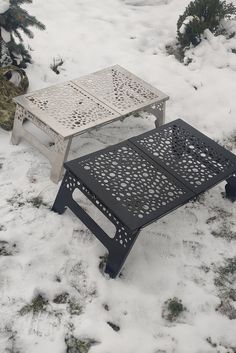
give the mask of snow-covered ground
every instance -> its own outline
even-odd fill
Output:
[[[114,280],[106,278],[99,270],[100,257],[106,253],[105,249],[80,221],[68,211],[62,216],[52,213],[50,209],[59,187],[49,180],[50,167],[48,161],[36,150],[23,141],[18,147],[9,144],[10,134],[0,129],[0,353],[86,353],[86,342],[81,349],[82,341],[92,340],[90,353],[236,353],[236,207],[223,197],[224,182],[201,196],[197,202],[188,204],[148,227],[141,233],[124,266],[121,277]],[[34,0],[33,5],[27,5],[27,10],[46,25],[47,31],[35,31],[35,38],[29,41],[34,62],[27,70],[32,90],[74,78],[117,63],[149,82],[170,96],[167,106],[167,122],[180,117],[236,152],[236,55],[230,49],[236,49],[236,39],[227,40],[222,36],[215,38],[209,32],[200,46],[188,54],[193,60],[190,65],[185,66],[166,54],[165,47],[175,39],[177,18],[183,11],[189,0],[50,0],[46,1]],[[73,144],[69,158],[74,158],[150,129],[154,127],[152,117],[144,115],[138,118],[132,117],[80,136]],[[172,297],[180,299],[185,308],[176,319],[173,312],[168,314],[168,302]],[[61,58],[65,61],[58,76],[50,68],[54,58]],[[84,199],[83,207],[90,207]]]

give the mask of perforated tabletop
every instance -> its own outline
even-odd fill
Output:
[[[136,229],[160,217],[179,205],[184,203],[194,196],[194,193],[186,187],[163,168],[128,141],[110,147],[100,151],[72,161],[65,163],[65,167],[73,173],[103,204],[114,213],[117,218],[131,230]]]
[[[211,187],[236,171],[236,156],[183,121],[179,119],[161,127],[118,144],[66,163],[65,167],[69,170],[109,209],[131,230],[139,228],[157,219]]]
[[[180,119],[121,143],[66,163],[65,166],[103,203],[130,229],[136,229],[159,218],[232,174],[236,172],[236,156],[183,121]]]
[[[236,171],[236,156],[191,126],[181,119],[178,119],[170,123],[164,125],[159,128],[135,137],[130,140],[133,144],[144,152],[158,164],[163,167],[197,195],[225,179]]]
[[[72,81],[74,83],[81,87],[94,96],[122,115],[128,114],[136,110],[157,102],[163,102],[169,98],[167,95],[118,65],[113,66],[82,77]]]
[[[52,86],[24,95],[14,98],[14,101],[39,119],[45,124],[65,138],[76,135],[88,129],[118,118],[120,117],[120,114],[109,107],[77,85],[71,82],[67,82],[62,84]]]
[[[105,124],[118,119],[127,114],[143,108],[154,103],[161,103],[167,100],[168,96],[119,66],[116,65],[85,76],[78,79],[52,86],[16,97],[14,101],[36,117],[65,139],[79,134],[91,128]]]

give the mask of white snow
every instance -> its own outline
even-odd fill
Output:
[[[102,275],[98,269],[99,259],[106,252],[103,246],[69,210],[62,216],[52,213],[50,209],[59,187],[49,180],[50,166],[47,160],[34,148],[23,141],[17,146],[12,146],[9,142],[11,134],[0,129],[0,249],[5,240],[13,255],[0,257],[0,352],[39,353],[66,353],[65,336],[72,334],[79,338],[90,338],[99,342],[90,348],[90,353],[217,353],[232,353],[236,346],[236,320],[231,320],[215,310],[222,299],[215,281],[218,267],[224,265],[226,259],[236,256],[236,206],[223,198],[224,182],[212,189],[196,202],[187,204],[144,229],[135,244],[122,270],[123,276],[113,281]],[[236,127],[236,88],[235,55],[232,51],[235,47],[235,39],[227,40],[222,36],[215,38],[207,31],[201,45],[187,53],[192,62],[187,67],[166,54],[165,46],[176,38],[176,21],[188,4],[188,0],[157,1],[89,0],[51,0],[43,3],[39,0],[34,0],[33,4],[24,7],[46,25],[46,31],[34,31],[35,39],[25,39],[32,49],[33,63],[27,70],[30,81],[30,91],[75,78],[117,63],[139,76],[170,96],[167,106],[167,122],[180,117],[212,138],[224,143],[236,153],[235,135]],[[72,145],[69,160],[154,128],[153,117],[144,114],[138,118],[132,117],[79,136]],[[175,296],[181,299],[186,310],[176,322],[168,322],[162,315],[164,301]],[[47,311],[35,314],[20,315],[19,310],[40,293],[48,299]],[[68,311],[68,304],[55,304],[52,299],[63,292],[67,292],[71,301],[79,303],[83,309],[81,315],[71,315]],[[49,67],[58,56],[64,60],[60,74],[56,75]],[[32,205],[32,198],[40,196],[44,204],[37,208]],[[120,326],[120,331],[116,332],[108,325],[108,321]],[[216,238],[213,234],[221,229],[224,236]],[[82,205],[89,209],[88,202],[83,198]],[[227,232],[233,236],[231,241],[226,239]],[[104,305],[108,305],[109,311],[105,310]],[[232,278],[233,289],[236,285]]]
[[[183,22],[181,27],[179,28],[179,32],[182,34],[184,34],[186,30],[186,26],[195,19],[199,20],[200,19],[196,16],[187,16]]]
[[[8,0],[1,0],[0,5],[0,14],[4,13],[5,12],[9,9],[10,3],[10,1]]]
[[[192,59],[191,68],[196,69],[204,65],[206,67],[215,67],[221,69],[229,67],[233,72],[236,70],[236,56],[232,49],[236,50],[236,38],[227,39],[222,35],[215,37],[209,30],[205,30],[204,36],[205,38],[196,48],[188,50],[186,54],[186,58]]]
[[[147,6],[160,5],[167,4],[172,0],[123,0],[126,4],[136,6]]]
[[[11,36],[9,32],[7,31],[2,27],[0,28],[1,32],[1,36],[5,43],[7,43],[11,40]]]

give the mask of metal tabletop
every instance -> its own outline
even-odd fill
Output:
[[[79,180],[124,224],[131,230],[143,227],[185,203],[222,180],[236,171],[236,156],[219,145],[180,119],[123,142],[66,163],[65,168],[71,172]]]
[[[168,96],[119,66],[116,65],[83,77],[36,91],[14,98],[14,101],[36,117],[65,139],[79,134],[95,126],[99,126],[115,120],[119,119],[123,116],[150,105],[154,103],[167,101]]]
[[[236,156],[205,135],[194,128],[181,119],[176,120],[153,130],[130,139],[130,141],[144,152],[157,163],[163,167],[177,179],[197,195],[225,179],[236,171]]]
[[[169,98],[167,95],[155,88],[141,79],[118,65],[113,66],[82,77],[72,81],[74,83],[81,87],[117,112],[121,115],[125,115],[156,102],[163,102]]]

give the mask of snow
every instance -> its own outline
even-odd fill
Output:
[[[137,6],[149,6],[160,5],[167,4],[172,0],[123,0],[125,3],[130,5]]]
[[[69,210],[62,216],[52,213],[50,209],[59,187],[49,180],[50,166],[47,160],[34,148],[23,141],[17,146],[12,146],[9,142],[11,134],[0,129],[0,242],[6,241],[12,256],[0,256],[0,352],[14,351],[29,353],[66,353],[65,336],[72,334],[80,339],[90,338],[98,342],[90,348],[90,353],[200,353],[233,352],[236,346],[236,322],[215,311],[222,299],[219,288],[215,284],[217,269],[236,254],[236,235],[232,236],[232,241],[226,238],[228,227],[233,235],[236,231],[236,206],[223,198],[224,183],[219,184],[194,203],[189,203],[144,229],[135,244],[122,270],[123,276],[114,280],[109,279],[98,270],[99,256],[105,255],[105,248]],[[167,122],[180,117],[209,136],[225,144],[236,153],[235,135],[236,127],[236,88],[235,55],[232,51],[235,47],[235,39],[226,40],[223,36],[214,37],[208,31],[200,45],[186,54],[193,61],[187,67],[166,54],[165,46],[175,40],[177,19],[188,4],[188,0],[157,1],[105,0],[99,2],[94,0],[80,0],[62,1],[51,0],[44,3],[34,0],[33,4],[24,7],[46,25],[46,31],[34,31],[34,39],[25,39],[32,50],[33,64],[26,69],[30,80],[30,91],[75,78],[117,63],[139,76],[170,96],[167,106]],[[153,118],[143,113],[139,118],[130,117],[123,122],[116,122],[100,129],[81,135],[73,142],[69,160],[151,129],[154,125]],[[162,317],[163,306],[166,300],[174,297],[180,298],[187,310],[173,323]],[[20,315],[19,311],[40,293],[48,300],[47,311],[34,314]],[[67,292],[70,299],[80,304],[82,312],[79,316],[69,313],[69,304],[55,304],[52,299],[63,292]],[[56,75],[50,68],[54,57],[64,59],[60,74]],[[34,197],[41,197],[44,203],[38,208],[34,207],[32,201]],[[121,328],[117,333],[108,325],[108,320]],[[217,237],[212,234],[222,229],[224,235]],[[82,203],[89,210],[89,203],[83,198]],[[235,290],[235,282],[232,278],[232,285]]]
[[[7,31],[2,27],[1,29],[0,27],[1,32],[1,36],[5,43],[7,43],[11,40],[11,36],[9,32]]]
[[[0,7],[0,14],[1,14],[7,11],[10,5],[10,1],[8,0],[1,0]]]
[[[236,38],[227,39],[222,35],[215,37],[209,30],[205,30],[204,35],[205,39],[193,50],[191,49],[187,52],[186,57],[192,60],[190,67],[196,69],[204,65],[208,67],[215,67],[221,69],[229,67],[233,72],[236,70],[236,56],[232,49],[236,50]]]
[[[186,30],[186,26],[191,22],[194,20],[194,19],[199,21],[199,18],[196,16],[187,16],[183,22],[180,28],[179,27],[179,32],[182,34],[184,34]]]

